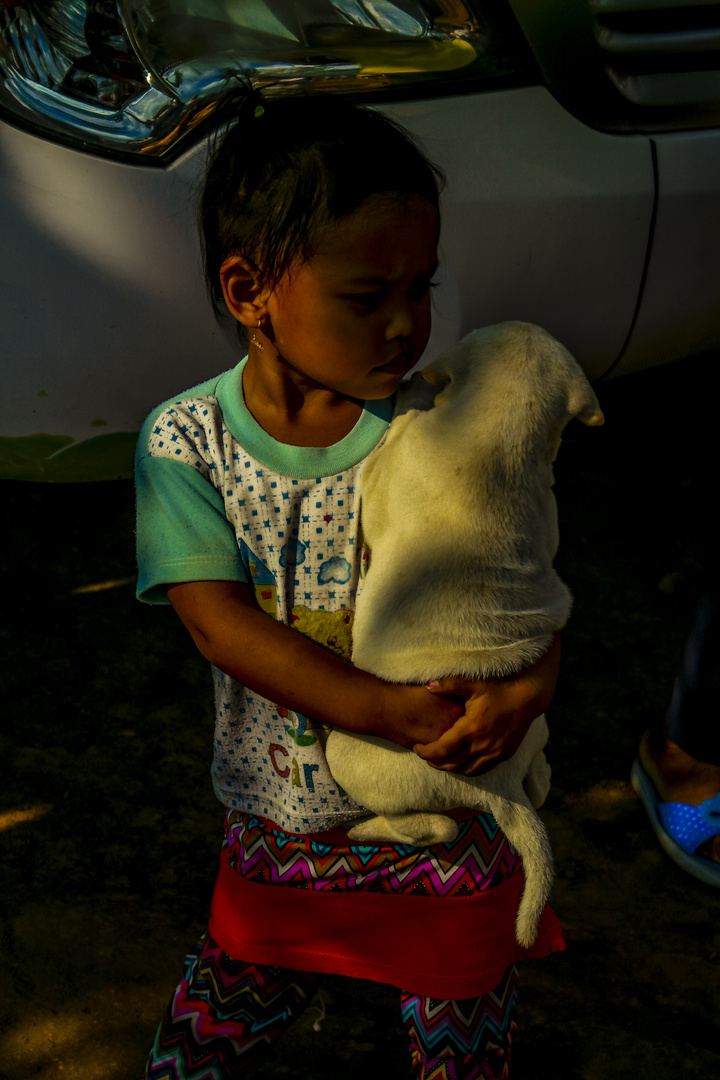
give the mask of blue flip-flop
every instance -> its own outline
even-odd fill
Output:
[[[697,807],[679,803],[662,803],[652,782],[638,757],[632,766],[631,777],[632,784],[647,812],[653,829],[662,848],[677,865],[696,878],[708,884],[720,887],[720,864],[694,854],[698,847],[705,841],[720,832],[720,793]]]

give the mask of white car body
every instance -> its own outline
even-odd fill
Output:
[[[720,125],[690,123],[676,130],[602,130],[571,113],[547,85],[537,84],[384,102],[365,97],[402,122],[446,172],[439,280],[428,360],[473,328],[516,319],[540,324],[561,341],[594,379],[720,347]],[[152,405],[234,364],[241,357],[232,326],[219,327],[205,295],[195,217],[196,192],[205,154],[205,137],[162,168],[99,156],[0,120],[0,212],[2,216],[2,426],[0,430],[0,475],[25,479],[78,480],[130,475],[134,436]],[[514,5],[522,25],[522,2]]]

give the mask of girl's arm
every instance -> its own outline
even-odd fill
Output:
[[[536,663],[512,676],[487,680],[443,679],[428,686],[434,694],[459,695],[465,702],[465,713],[452,729],[434,743],[413,748],[417,754],[435,768],[470,776],[479,775],[514,754],[533,720],[548,708],[552,700],[559,671],[560,653],[560,634],[556,633],[549,649]]]
[[[220,670],[270,700],[323,723],[359,733],[377,735],[410,749],[417,744],[441,745],[436,741],[465,713],[465,703],[459,698],[451,699],[428,691],[426,687],[387,683],[353,665],[256,608],[246,585],[225,581],[198,581],[171,585],[167,589],[168,598],[204,656]]]

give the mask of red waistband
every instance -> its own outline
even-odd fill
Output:
[[[565,948],[561,927],[549,904],[544,910],[535,944],[526,950],[515,940],[514,923],[525,875],[516,873],[503,883],[478,895],[452,899],[355,891],[339,893],[253,883],[237,875],[223,857],[213,899],[209,933],[232,958],[307,971],[342,974],[392,984],[408,992],[444,999],[463,999],[487,993],[498,985],[507,967],[520,960],[539,958]]]

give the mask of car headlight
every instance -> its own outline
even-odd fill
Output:
[[[468,90],[481,79],[485,89],[537,80],[535,61],[504,0],[301,0],[43,0],[2,0],[0,7],[0,110],[5,120],[43,136],[93,152],[163,165],[206,134],[219,103],[236,87],[240,95],[249,84],[269,95],[303,92],[374,93],[382,98]]]

